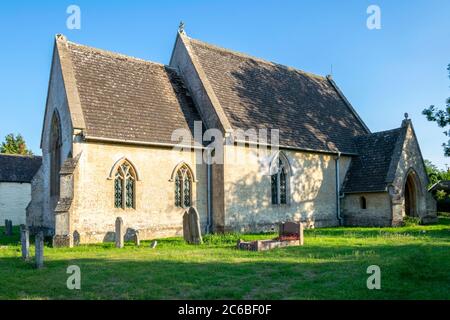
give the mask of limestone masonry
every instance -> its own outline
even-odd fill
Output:
[[[370,131],[330,77],[323,77],[214,46],[190,38],[181,30],[177,34],[169,66],[71,43],[62,35],[56,35],[41,142],[42,164],[31,183],[32,200],[27,209],[26,223],[30,229],[37,227],[53,237],[55,247],[117,240],[116,229],[128,240],[140,240],[183,235],[183,214],[193,206],[197,210],[202,232],[253,231],[275,231],[279,222],[302,222],[306,228],[343,225],[378,226],[400,225],[405,216],[436,217],[436,204],[425,188],[428,182],[423,160],[411,120],[405,118],[398,129],[374,133]],[[264,143],[258,141],[256,146],[238,140],[237,131],[279,130],[278,139],[271,137]],[[215,141],[194,141],[199,123],[201,136],[216,128],[224,137]],[[179,141],[172,138],[175,130],[185,133],[190,148],[179,148]]]

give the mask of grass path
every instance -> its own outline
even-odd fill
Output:
[[[305,246],[284,248],[263,252],[249,252],[236,250],[234,246],[239,237],[246,240],[271,238],[276,235],[247,235],[205,236],[205,244],[198,246],[187,245],[179,238],[160,240],[156,249],[150,249],[148,241],[142,241],[140,247],[127,243],[124,249],[115,249],[112,243],[69,248],[45,248],[45,267],[40,270],[33,269],[33,263],[20,260],[20,252],[18,228],[13,237],[6,238],[0,227],[0,299],[450,299],[450,218],[442,217],[439,224],[430,226],[411,225],[399,228],[332,228],[305,230]],[[366,270],[369,265],[378,265],[381,269],[381,290],[368,290],[366,286],[367,275]],[[81,290],[68,290],[66,286],[67,277],[66,270],[69,265],[78,265],[81,270]]]

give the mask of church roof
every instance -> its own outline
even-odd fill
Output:
[[[357,153],[352,140],[356,136],[366,134],[370,132],[340,91],[330,77],[323,77],[218,47],[184,36],[189,42],[193,52],[200,64],[225,114],[233,129],[279,129],[280,137],[280,145],[308,150],[330,152]]]
[[[167,66],[77,44],[67,41],[66,44],[71,60],[85,123],[85,136],[90,137],[97,137],[123,141],[151,142],[173,144],[179,141],[171,141],[171,136],[174,129],[187,129],[193,135],[194,122],[200,118],[176,71]]]
[[[355,146],[359,155],[353,158],[344,183],[343,190],[344,193],[370,192],[380,192],[387,191],[387,185],[394,180],[396,168],[401,156],[403,143],[406,135],[407,126],[405,125],[399,128],[365,135],[355,138]]]
[[[26,156],[18,155],[0,154],[0,182],[9,182],[26,183],[30,183],[32,179],[40,167],[43,159],[39,156]]]

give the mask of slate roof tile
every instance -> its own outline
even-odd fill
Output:
[[[188,129],[193,136],[194,121],[200,121],[200,117],[180,78],[175,70],[166,66],[69,42],[68,47],[70,53],[86,126],[86,135],[104,138],[143,142],[176,143],[170,139],[174,129]]]
[[[232,127],[245,130],[263,128],[280,130],[280,144],[310,150],[352,153],[356,152],[353,143],[354,137],[368,132],[327,78],[311,74],[298,70],[207,44],[194,39],[190,39],[190,44],[208,79]]]
[[[9,182],[26,183],[30,183],[36,173],[40,167],[42,163],[42,157],[38,156],[24,156],[18,155],[0,154],[0,182]]]
[[[402,151],[401,146],[404,139],[405,127],[401,127],[396,129],[368,134],[355,138],[355,145],[359,155],[353,158],[343,186],[343,193],[366,192],[386,191],[387,185],[394,178],[390,173],[390,169],[393,163],[398,163],[399,155]]]

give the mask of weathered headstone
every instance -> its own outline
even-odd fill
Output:
[[[117,217],[117,218],[115,222],[115,246],[118,248],[123,248],[124,246],[124,230],[123,221],[121,217]]]
[[[279,228],[279,237],[281,238],[284,236],[290,236],[294,235],[298,238],[300,246],[304,244],[304,228],[303,223],[287,222],[284,223],[280,223]]]
[[[29,232],[28,228],[24,225],[21,225],[20,227],[21,241],[21,246],[22,258],[25,260],[29,259]]]
[[[75,246],[79,246],[80,244],[80,234],[76,229],[73,233],[73,245]]]
[[[299,225],[300,223],[299,232],[299,241],[301,246],[305,245],[304,244],[304,227],[303,223],[300,222]]]
[[[136,230],[134,236],[134,242],[136,246],[140,246],[140,237],[139,232],[140,231]]]
[[[44,263],[44,236],[43,231],[38,231],[35,236],[35,265],[38,269],[43,267]]]
[[[151,242],[150,246],[152,249],[156,248],[158,242],[155,240]]]
[[[194,207],[190,207],[185,213],[183,217],[183,233],[185,241],[192,244],[201,244],[202,240],[199,215],[197,209]]]
[[[8,236],[12,236],[13,231],[12,230],[12,221],[10,220],[5,220],[5,235]]]

